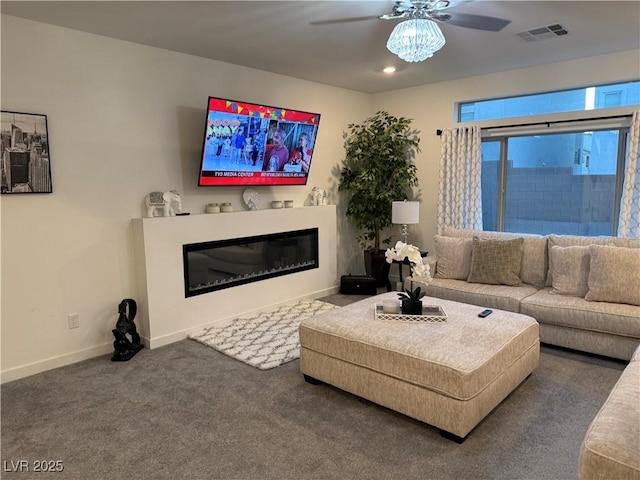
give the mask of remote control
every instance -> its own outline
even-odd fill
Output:
[[[478,314],[478,317],[483,318],[487,317],[488,316],[492,313],[492,310],[488,309]]]

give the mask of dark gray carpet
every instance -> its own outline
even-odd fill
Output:
[[[129,362],[113,363],[107,355],[5,384],[1,390],[2,478],[11,479],[338,479],[576,479],[579,447],[584,434],[626,364],[543,346],[539,368],[459,445],[441,437],[434,428],[325,385],[313,386],[302,381],[297,360],[268,371],[257,370],[190,339],[151,351],[143,350]],[[7,472],[17,460],[28,460],[31,468],[36,460],[62,460],[63,473]]]

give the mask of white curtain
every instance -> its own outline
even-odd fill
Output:
[[[439,187],[437,229],[438,233],[442,234],[445,226],[461,228],[482,230],[481,170],[482,166],[481,151],[481,137],[480,126],[444,130],[441,135],[441,153]]]
[[[640,142],[640,110],[634,112],[629,134],[629,150],[623,183],[623,187],[618,228],[618,236],[636,238],[640,238],[640,152],[639,148]]]

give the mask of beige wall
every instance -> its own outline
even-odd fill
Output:
[[[230,201],[240,210],[242,188],[196,188],[206,98],[210,95],[322,113],[309,187],[289,187],[260,190],[265,204],[273,198],[291,198],[301,205],[314,184],[330,190],[330,203],[337,203],[338,274],[362,271],[361,253],[344,218],[344,206],[335,190],[336,168],[343,157],[342,133],[350,122],[359,122],[379,109],[416,119],[414,124],[422,133],[422,151],[417,160],[422,196],[421,227],[411,228],[412,242],[433,249],[440,144],[434,130],[453,125],[453,102],[638,77],[638,51],[466,79],[371,96],[309,82],[14,18],[2,15],[1,90],[2,109],[48,114],[54,194],[48,195],[3,195],[1,205],[1,315],[1,358],[2,382],[112,351],[112,329],[117,317],[117,304],[124,298],[138,296],[134,256],[132,219],[143,216],[142,199],[150,191],[176,188],[182,193],[184,209],[198,214],[209,201]],[[68,313],[79,313],[81,327],[70,331],[67,327]]]
[[[112,351],[112,329],[117,319],[117,306],[123,298],[138,298],[131,219],[143,216],[143,197],[151,191],[175,188],[182,193],[184,210],[199,214],[210,201],[230,201],[237,210],[242,210],[242,188],[197,188],[197,176],[207,96],[218,96],[321,113],[322,117],[308,187],[260,188],[264,206],[273,198],[290,199],[301,206],[314,185],[329,189],[334,168],[343,155],[342,134],[348,123],[364,119],[371,111],[371,96],[291,78],[10,17],[2,15],[2,109],[47,114],[52,163],[53,195],[3,195],[1,208],[2,238],[2,340],[1,365],[3,381]],[[79,313],[81,328],[69,330],[67,324],[68,313]]]
[[[429,251],[433,251],[436,231],[438,185],[440,153],[440,140],[435,130],[455,127],[454,112],[456,102],[484,99],[579,87],[596,84],[640,79],[640,49],[570,61],[426,85],[374,95],[373,110],[385,110],[395,115],[400,115],[414,119],[413,126],[421,132],[421,153],[416,158],[421,196],[420,225],[409,227],[409,241]]]

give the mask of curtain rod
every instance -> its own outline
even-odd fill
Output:
[[[629,118],[633,115],[629,114],[622,114],[624,115],[603,116],[599,117],[585,118],[581,119],[548,121],[549,122],[538,122],[515,124],[509,125],[505,125],[490,127],[481,127],[481,130],[490,130],[506,128],[510,128],[530,126],[541,125],[545,125],[549,127],[553,124],[570,123],[588,121],[593,121],[610,119],[621,118]],[[437,128],[436,135],[440,137],[443,132],[443,130]]]

